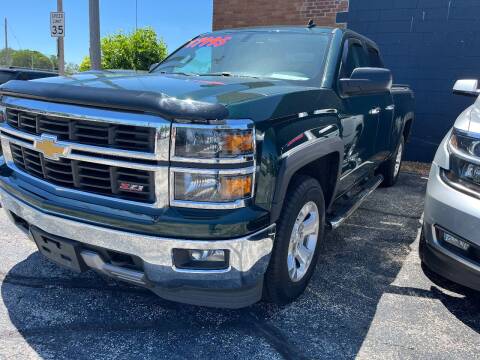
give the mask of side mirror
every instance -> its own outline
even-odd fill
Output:
[[[464,95],[469,96],[474,96],[476,97],[480,95],[480,91],[478,88],[478,84],[479,86],[478,80],[468,79],[457,80],[456,82],[453,89],[454,94]]]
[[[385,92],[390,90],[392,86],[393,80],[392,74],[390,70],[382,68],[356,68],[353,72],[350,78],[343,78],[339,80],[339,89],[342,95],[360,95],[364,94]]]
[[[150,72],[160,64],[158,63],[153,63],[155,64],[151,64],[149,68],[149,72]]]

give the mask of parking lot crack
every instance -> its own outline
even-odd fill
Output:
[[[296,345],[291,342],[287,336],[285,336],[281,330],[266,321],[253,312],[248,312],[247,314],[246,321],[254,326],[254,327],[258,332],[280,355],[286,359],[295,359],[297,360],[308,359]]]

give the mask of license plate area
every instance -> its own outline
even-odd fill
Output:
[[[81,249],[80,244],[74,241],[52,235],[45,232],[31,225],[30,230],[40,253],[50,260],[62,266],[79,273],[87,270],[87,268],[80,256],[80,251]]]

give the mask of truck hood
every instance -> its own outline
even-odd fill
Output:
[[[188,99],[213,103],[219,103],[227,106],[233,103],[256,99],[286,90],[278,88],[288,86],[286,82],[279,80],[269,80],[241,77],[209,76],[189,76],[178,74],[142,73],[128,72],[116,72],[106,71],[104,72],[91,72],[81,73],[66,77],[59,77],[35,80],[37,82],[52,83],[96,88],[152,92],[166,95],[180,99]]]
[[[273,96],[307,90],[305,86],[296,86],[281,80],[270,80],[242,77],[192,76],[169,74],[104,71],[105,72],[92,71],[69,76],[45,78],[27,82],[15,81],[10,81],[0,87],[0,93],[7,95],[43,99],[51,101],[155,113],[167,118],[202,119],[220,119],[227,118],[229,114],[229,107],[236,104],[259,100]]]

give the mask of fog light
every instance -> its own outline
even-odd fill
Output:
[[[450,244],[464,251],[468,251],[470,247],[470,244],[466,241],[455,236],[442,230],[442,229],[437,228],[437,232],[438,238],[449,244]]]
[[[189,250],[191,259],[194,261],[218,261],[223,262],[225,259],[225,252],[222,250]]]
[[[228,250],[216,249],[205,250],[199,249],[173,249],[173,259],[175,267],[179,269],[206,270],[220,270],[228,268],[229,258],[229,254]]]

